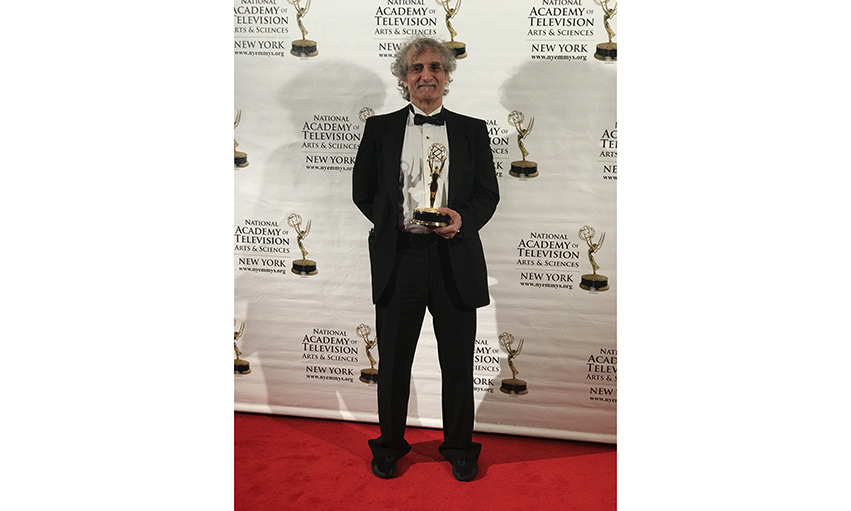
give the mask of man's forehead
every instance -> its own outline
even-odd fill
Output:
[[[439,54],[430,48],[426,48],[426,49],[410,56],[408,60],[409,66],[418,63],[425,63],[432,64],[436,63],[442,65],[442,60],[440,54]]]

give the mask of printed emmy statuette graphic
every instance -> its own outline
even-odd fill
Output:
[[[517,140],[523,159],[519,161],[512,161],[509,173],[511,176],[521,178],[531,178],[539,176],[538,171],[537,163],[526,159],[529,154],[524,145],[523,140],[530,134],[534,124],[534,118],[530,119],[529,125],[525,129],[521,126],[525,119],[524,114],[514,109],[508,116],[508,122],[515,127],[518,133]]]
[[[609,0],[594,0],[594,3],[603,9],[604,26],[608,35],[608,42],[597,44],[594,56],[596,59],[604,61],[617,61],[617,43],[613,42],[615,34],[610,25],[610,19],[616,14],[617,8],[617,4],[612,8],[608,7]]]
[[[456,59],[464,59],[467,55],[465,43],[455,40],[457,33],[453,28],[450,20],[458,13],[461,4],[461,0],[457,0],[454,8],[450,7],[450,0],[436,0],[438,4],[443,7],[446,13],[445,18],[446,25],[450,35],[450,42],[445,43],[455,54]]]
[[[609,290],[608,277],[596,272],[601,267],[595,262],[594,254],[602,247],[605,237],[604,232],[597,243],[592,242],[596,232],[592,227],[584,226],[578,233],[580,239],[585,240],[589,248],[588,253],[589,260],[592,266],[593,273],[582,275],[580,284],[580,288],[587,290],[602,291]]]
[[[246,152],[238,151],[236,149],[238,145],[237,141],[234,138],[234,163],[235,167],[243,168],[249,165]],[[241,119],[241,110],[238,110],[234,122],[234,130],[238,126]]]
[[[318,55],[317,42],[306,38],[308,32],[303,23],[302,19],[307,13],[310,7],[311,0],[306,0],[305,7],[301,7],[301,0],[287,0],[296,10],[297,23],[302,35],[301,39],[293,41],[290,53],[296,57],[305,58],[314,57]]]
[[[234,333],[234,348],[236,356],[234,363],[234,374],[249,374],[251,371],[249,362],[240,358],[241,352],[238,347],[236,342],[244,334],[244,322],[241,322],[239,328]]]
[[[446,148],[443,144],[435,143],[430,146],[428,154],[428,162],[430,170],[431,179],[429,186],[430,207],[426,208],[416,208],[413,215],[413,222],[422,225],[433,227],[442,227],[450,224],[450,219],[448,215],[440,212],[434,206],[439,186],[439,180],[442,174],[446,159]]]
[[[528,393],[527,382],[516,377],[519,373],[514,363],[514,359],[520,354],[525,340],[521,339],[515,349],[514,345],[515,339],[513,335],[507,332],[503,332],[499,337],[499,344],[508,352],[508,361],[509,367],[512,373],[512,378],[508,379],[503,379],[501,384],[500,391],[506,394],[513,395],[524,395]]]
[[[372,117],[375,113],[373,109],[369,107],[363,107],[359,112],[358,116],[361,121],[365,123],[366,122],[368,118]]]
[[[308,252],[303,245],[303,241],[308,235],[310,230],[311,222],[307,222],[305,229],[301,229],[302,217],[296,213],[292,213],[287,220],[288,225],[296,231],[297,235],[297,243],[302,255],[302,259],[293,261],[292,272],[299,275],[316,275],[318,272],[315,261],[307,259]]]
[[[371,354],[371,349],[375,347],[377,343],[377,337],[370,341],[369,336],[371,332],[371,328],[364,324],[360,324],[356,330],[358,335],[363,338],[366,345],[366,354],[372,367],[361,370],[361,375],[359,378],[360,381],[367,384],[378,384],[378,369],[375,368],[376,361]]]

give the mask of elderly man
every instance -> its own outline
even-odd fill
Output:
[[[380,478],[391,478],[396,474],[398,460],[412,449],[404,437],[409,397],[412,364],[426,309],[432,314],[442,378],[442,413],[445,440],[438,449],[452,465],[454,478],[464,482],[476,478],[481,444],[472,441],[474,419],[473,382],[473,357],[476,329],[476,309],[489,304],[487,270],[479,232],[495,212],[499,194],[485,122],[449,111],[442,104],[456,64],[452,51],[434,39],[418,38],[402,46],[391,69],[399,82],[400,93],[411,104],[398,111],[368,118],[353,170],[353,201],[373,225],[368,239],[379,354],[378,410],[381,436],[368,442],[373,453],[372,472]],[[430,191],[437,199],[438,212],[449,216],[448,225],[431,227],[414,222],[414,209],[430,206]],[[432,177],[429,151],[433,144],[443,144],[445,157],[439,179]]]

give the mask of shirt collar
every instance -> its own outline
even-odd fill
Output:
[[[443,110],[443,106],[442,104],[434,111],[429,114],[427,114],[422,110],[418,107],[411,103],[409,105],[409,114],[414,114],[418,113],[422,115],[435,115]]]

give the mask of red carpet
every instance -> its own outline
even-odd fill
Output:
[[[406,437],[413,450],[399,461],[399,471],[395,479],[381,480],[370,471],[371,454],[366,441],[378,436],[378,426],[374,424],[253,414],[235,413],[234,494],[235,510],[284,510],[297,508],[315,510],[422,510],[437,511],[449,509],[497,511],[554,510],[610,511],[616,510],[616,446],[612,445],[476,433],[473,440],[483,444],[478,478],[466,484],[453,479],[451,465],[436,451],[443,438],[440,430],[409,428]]]

